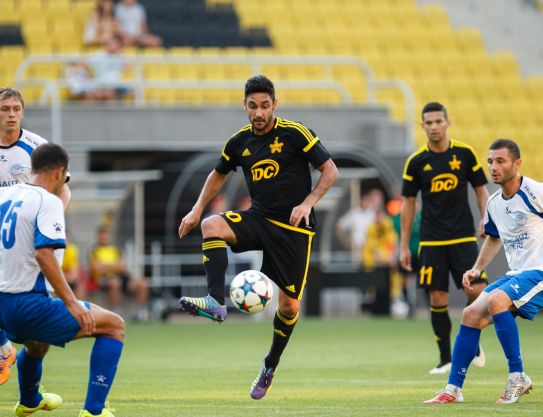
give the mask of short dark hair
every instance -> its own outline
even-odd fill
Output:
[[[448,114],[446,109],[445,106],[438,102],[429,102],[423,107],[421,115],[423,119],[424,115],[425,114],[431,112],[438,112],[440,111],[444,113],[444,116],[446,120],[448,118]]]
[[[508,149],[509,152],[515,161],[521,158],[520,148],[517,143],[510,139],[496,139],[489,147],[490,150],[496,150],[504,148]]]
[[[64,148],[56,144],[50,143],[46,143],[39,146],[32,152],[31,159],[32,173],[39,173],[55,169],[61,167],[68,168],[69,158]]]
[[[252,77],[248,79],[245,85],[245,98],[254,93],[266,93],[275,101],[275,89],[272,81],[263,75],[258,75]]]
[[[21,104],[23,109],[24,109],[24,101],[21,93],[17,90],[13,88],[9,87],[3,87],[1,88],[0,89],[0,101],[2,101],[9,98],[14,98],[18,100]]]

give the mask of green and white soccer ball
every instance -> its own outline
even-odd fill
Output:
[[[263,311],[269,303],[273,296],[273,287],[270,279],[262,272],[254,270],[246,270],[235,276],[230,285],[230,299],[235,307],[242,312],[247,313],[257,313]]]

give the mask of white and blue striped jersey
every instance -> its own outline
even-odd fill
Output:
[[[31,155],[35,148],[42,144],[47,143],[47,140],[36,134],[21,128],[21,134],[18,140],[13,144],[8,147],[0,146],[0,187],[5,187],[20,183],[24,183],[29,181],[31,173]]]
[[[522,177],[520,189],[509,199],[505,199],[502,194],[501,189],[492,194],[488,201],[485,217],[485,231],[487,235],[501,239],[510,270],[508,274],[537,269],[543,270],[543,183],[539,183],[528,177]]]
[[[0,189],[0,292],[7,293],[42,292],[52,291],[52,288],[41,271],[35,255],[36,249],[49,247],[54,249],[66,247],[64,211],[61,200],[56,196],[50,193],[42,187],[29,184],[18,184],[13,186]],[[55,250],[55,255],[60,265],[63,255],[64,249]]]

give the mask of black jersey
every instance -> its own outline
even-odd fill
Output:
[[[331,157],[316,135],[302,124],[277,117],[273,129],[265,135],[255,135],[251,125],[247,125],[229,139],[223,149],[221,157],[215,169],[222,174],[226,174],[238,166],[242,168],[252,201],[252,209],[256,210],[263,215],[282,222],[288,223],[292,209],[301,203],[311,191],[311,178],[309,163],[316,169]],[[313,211],[311,217],[311,225],[314,226],[315,220]]]
[[[422,196],[421,245],[428,244],[444,244],[459,243],[468,239],[475,240],[474,222],[468,201],[468,182],[474,187],[481,186],[487,183],[486,177],[475,153],[472,147],[461,142],[451,140],[449,148],[445,152],[437,153],[430,151],[427,145],[422,146],[407,159],[403,174],[402,196],[415,197],[420,189]]]

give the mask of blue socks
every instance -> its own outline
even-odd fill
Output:
[[[20,403],[25,406],[31,408],[37,407],[42,399],[39,389],[42,373],[42,364],[43,358],[36,358],[28,355],[25,348],[22,348],[18,356],[17,361],[18,376],[20,396]]]
[[[505,311],[494,316],[493,319],[497,336],[501,344],[506,357],[508,361],[509,371],[510,373],[515,372],[523,372],[523,364],[520,351],[520,342],[518,328],[513,314],[509,311]]]
[[[84,409],[94,415],[99,415],[105,406],[105,402],[113,381],[121,354],[123,346],[123,342],[107,337],[98,337],[95,342],[91,353],[90,362],[90,370],[88,386]]]
[[[0,330],[0,346],[2,346],[9,342],[9,341],[4,330]]]
[[[472,361],[476,355],[480,338],[481,330],[463,325],[461,324],[460,329],[455,341],[452,356],[452,365],[448,383],[461,388],[463,385],[467,370]]]

